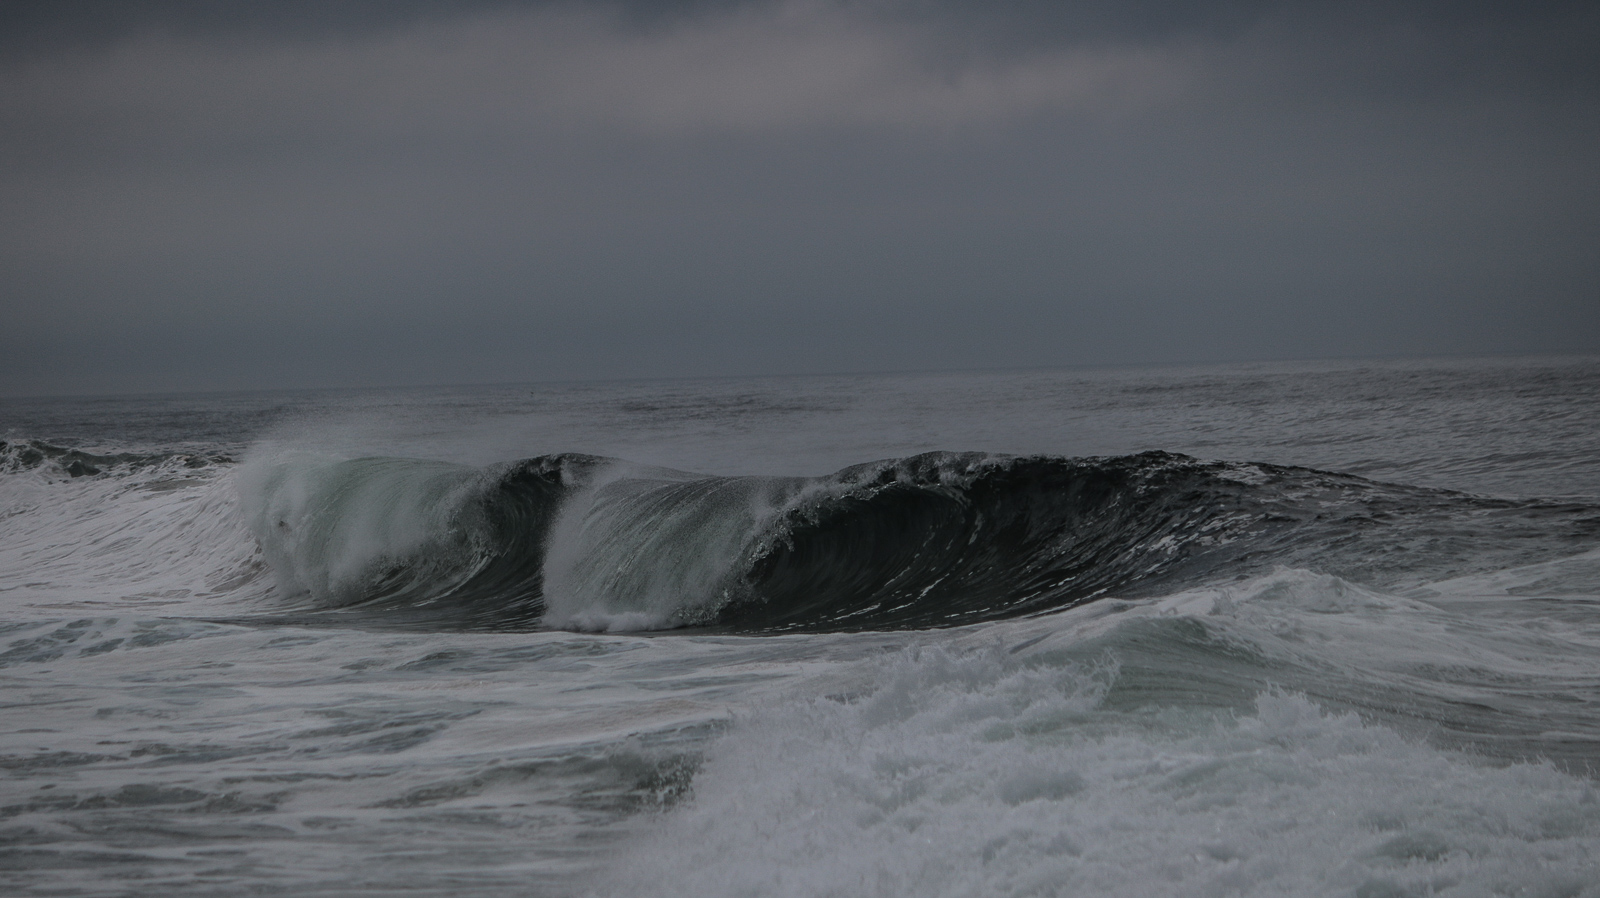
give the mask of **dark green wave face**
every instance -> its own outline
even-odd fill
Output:
[[[749,633],[937,628],[1049,612],[1108,597],[1136,598],[1294,565],[1392,586],[1534,561],[1587,544],[1600,530],[1600,509],[1577,504],[1504,500],[1393,485],[1302,468],[1203,461],[1156,451],[1132,456],[1081,459],[934,453],[855,466],[818,478],[711,477],[580,455],[546,456],[486,469],[405,459],[281,460],[243,477],[254,532],[286,592],[305,597],[304,613],[388,626],[490,629],[558,628],[624,630],[706,627]]]

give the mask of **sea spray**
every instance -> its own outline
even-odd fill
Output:
[[[552,543],[545,568],[547,625],[587,630],[646,630],[715,623],[724,606],[752,598],[745,574],[785,505],[805,487],[803,480],[778,478],[715,478],[615,464],[568,499]]]
[[[485,521],[473,499],[483,490],[480,473],[468,467],[421,460],[382,458],[335,459],[301,452],[252,461],[239,474],[243,512],[286,596],[308,595],[324,606],[344,605],[411,593],[424,600],[447,594],[480,568],[489,550]]]

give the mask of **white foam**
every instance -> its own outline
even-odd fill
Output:
[[[823,699],[790,701],[745,719],[712,747],[686,804],[651,819],[593,889],[598,895],[721,896],[1218,895],[1596,895],[1600,878],[1600,803],[1592,784],[1541,764],[1490,765],[1412,741],[1349,715],[1329,714],[1296,694],[1259,695],[1253,714],[1220,717],[1176,709],[1116,712],[1097,707],[1115,669],[1023,664],[997,651],[961,654],[928,650],[904,654],[863,674],[881,685],[855,704]]]
[[[26,617],[128,610],[166,614],[218,614],[260,595],[267,587],[256,545],[242,522],[230,469],[216,466],[192,469],[176,458],[164,464],[71,479],[61,478],[44,468],[0,475],[0,588],[8,613]]]

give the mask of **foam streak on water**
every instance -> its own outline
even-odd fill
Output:
[[[1558,359],[594,385],[0,404],[0,892],[9,895],[650,895],[1600,896],[1600,361]]]

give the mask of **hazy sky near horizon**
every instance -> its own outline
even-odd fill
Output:
[[[631,2],[2,2],[0,25],[0,394],[44,394],[1211,361],[1366,355],[1600,352],[1600,9],[1592,2],[1179,3],[1150,0]]]

